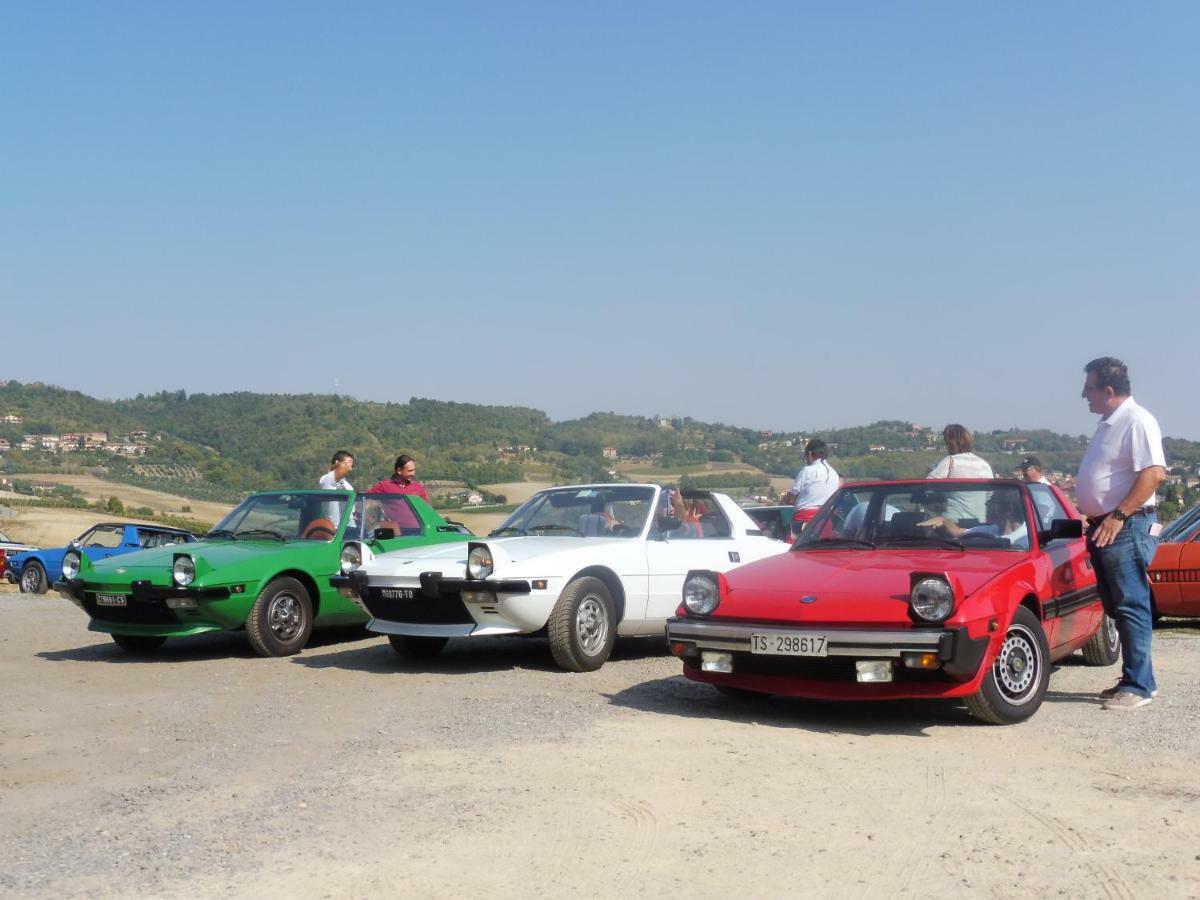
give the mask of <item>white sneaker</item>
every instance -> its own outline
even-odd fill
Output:
[[[1099,697],[1103,699],[1109,699],[1117,695],[1123,689],[1119,680],[1116,684],[1099,692]],[[1151,691],[1151,698],[1156,698],[1158,693],[1157,688]]]
[[[1124,690],[1118,692],[1102,704],[1102,708],[1106,710],[1132,710],[1152,703],[1152,698],[1140,696],[1130,691]]]

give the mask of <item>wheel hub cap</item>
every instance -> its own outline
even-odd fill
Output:
[[[268,624],[275,637],[284,642],[294,639],[302,626],[302,617],[300,605],[297,598],[289,594],[279,594],[272,602],[268,612]]]
[[[576,620],[576,630],[579,642],[583,650],[590,655],[599,651],[606,642],[608,627],[606,611],[599,599],[589,595],[581,603],[578,609]]]
[[[1035,683],[1038,676],[1037,651],[1031,639],[1022,632],[1014,631],[1007,636],[994,669],[994,674],[999,688],[1012,702],[1020,702]]]

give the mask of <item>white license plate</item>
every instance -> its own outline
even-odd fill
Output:
[[[751,634],[751,653],[759,655],[780,655],[822,657],[827,656],[827,637],[823,635],[804,634],[802,635],[778,632],[764,632]]]
[[[410,600],[415,598],[415,593],[414,589],[384,588],[380,590],[380,595],[382,599],[397,600]]]
[[[100,606],[127,606],[127,600],[126,595],[98,593],[96,596],[96,603]]]

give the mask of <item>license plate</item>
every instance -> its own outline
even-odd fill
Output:
[[[127,606],[127,599],[125,595],[117,594],[111,594],[99,593],[95,595],[96,604],[100,606]]]
[[[384,588],[380,590],[380,595],[382,599],[397,600],[410,600],[415,598],[415,589]]]
[[[781,655],[822,657],[827,656],[827,639],[825,635],[806,634],[802,635],[774,632],[751,634],[751,653],[761,655]]]

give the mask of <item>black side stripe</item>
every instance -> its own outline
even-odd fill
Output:
[[[1096,602],[1100,598],[1097,589],[1093,586],[1068,592],[1046,601],[1043,606],[1045,619],[1066,616]]]

